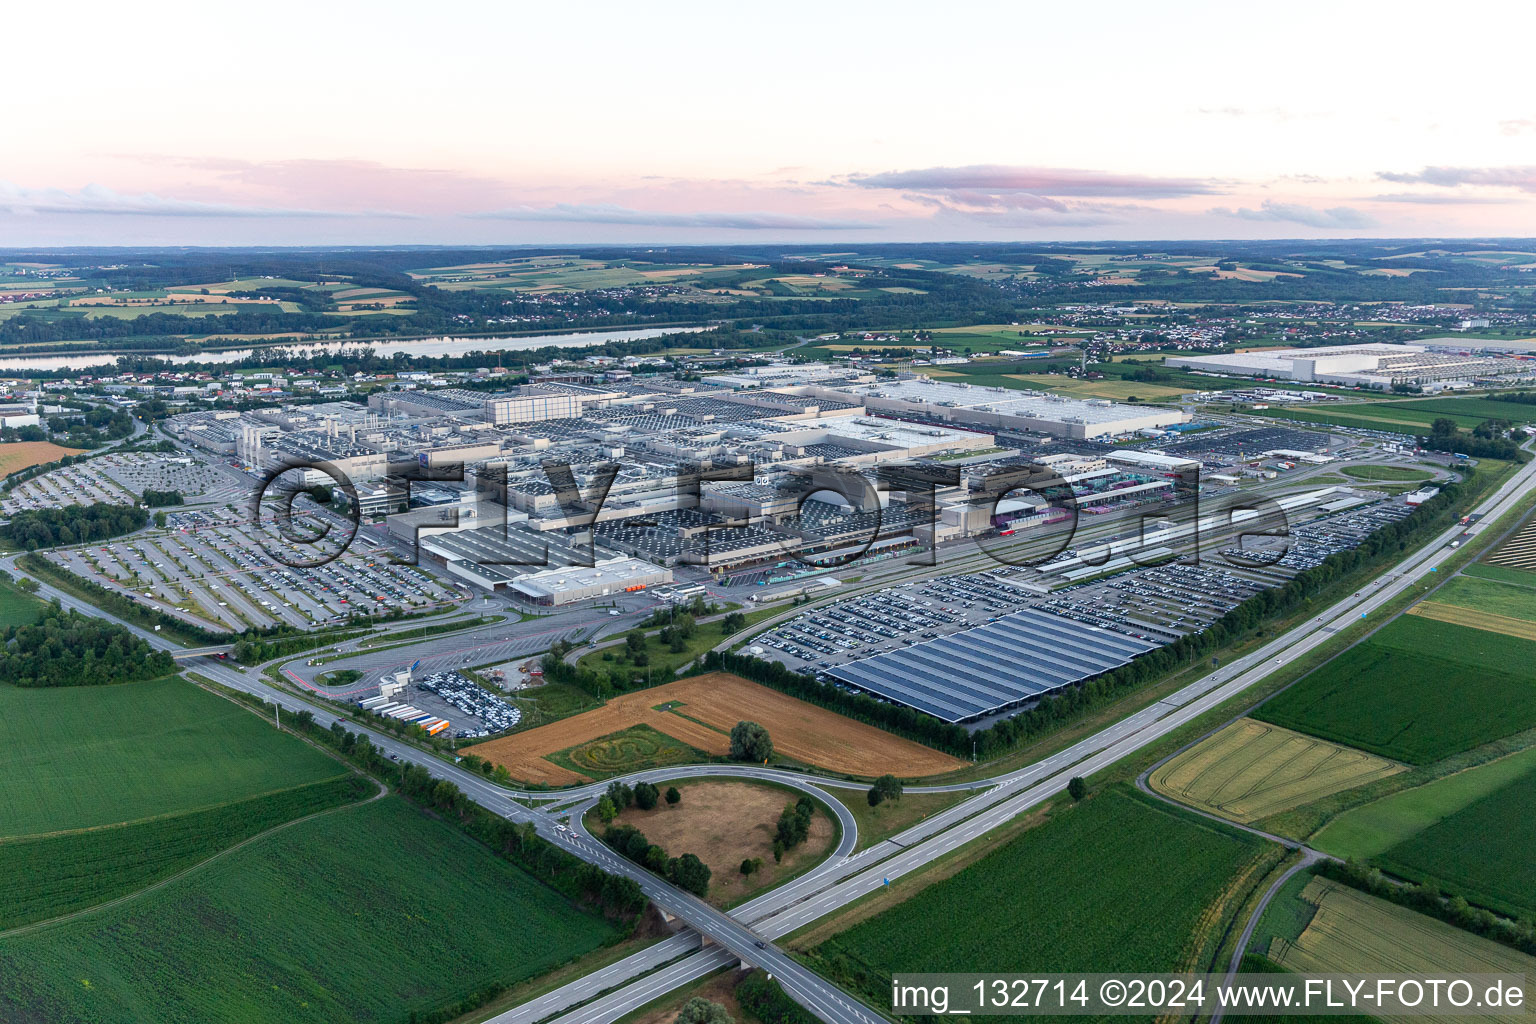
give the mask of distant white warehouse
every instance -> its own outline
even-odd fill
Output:
[[[1167,366],[1215,373],[1267,379],[1331,383],[1388,390],[1395,382],[1420,384],[1524,371],[1527,367],[1516,359],[1430,352],[1420,345],[1368,343],[1364,344],[1291,349],[1270,349],[1220,355],[1167,357]]]
[[[1045,392],[932,380],[924,378],[864,385],[825,392],[829,396],[851,396],[862,402],[868,412],[900,418],[932,419],[994,433],[1001,431],[1034,431],[1072,438],[1093,438],[1162,428],[1190,421],[1190,417],[1181,410],[1131,406],[1100,399],[1081,400]]]

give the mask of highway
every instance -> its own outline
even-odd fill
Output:
[[[421,764],[435,776],[451,780],[479,804],[512,820],[533,822],[541,835],[604,869],[636,879],[653,903],[711,942],[697,952],[687,953],[690,937],[667,940],[683,958],[668,966],[654,947],[493,1018],[500,1024],[533,1021],[611,989],[595,1003],[558,1019],[566,1024],[610,1022],[669,991],[737,959],[771,971],[793,998],[829,1024],[864,1024],[885,1018],[781,952],[771,942],[981,836],[1064,790],[1071,776],[1089,776],[1133,754],[1260,682],[1280,665],[1300,657],[1401,594],[1454,553],[1448,546],[1465,528],[1456,524],[1359,590],[1248,655],[1238,658],[1169,696],[1039,762],[988,780],[911,790],[981,790],[977,795],[857,854],[849,856],[858,836],[850,815],[845,818],[840,849],[812,871],[725,914],[614,853],[580,829],[580,813],[572,813],[573,834],[560,828],[557,814],[527,808],[512,796],[554,800],[560,805],[596,800],[601,785],[555,793],[516,794],[389,736],[368,730],[265,683],[257,671],[210,659],[197,669],[221,684],[256,695],[289,711],[309,710],[323,727],[335,721],[365,734],[386,753]],[[820,793],[834,809],[838,806],[822,789],[865,788],[844,781],[750,765],[661,768],[627,777],[659,781],[709,773],[761,778]],[[1536,480],[1535,462],[1527,465],[1477,507],[1484,517],[1470,529],[1478,533],[1528,494]],[[43,585],[42,593],[93,616],[104,613]],[[128,629],[161,649],[176,650],[167,639],[125,623]],[[14,572],[14,556],[0,561]]]
[[[765,941],[787,935],[1002,825],[1062,791],[1073,776],[1090,776],[1141,750],[1260,682],[1285,662],[1298,658],[1411,588],[1454,553],[1449,546],[1465,529],[1456,524],[1353,594],[1248,655],[1234,661],[1164,699],[1038,763],[976,785],[990,789],[813,876],[804,876],[733,910],[730,916],[745,920]],[[669,969],[669,975],[648,975],[561,1020],[561,1024],[605,1024],[658,997],[658,986],[673,978],[679,986],[714,969],[700,952]],[[1510,510],[1536,485],[1536,464],[1528,464],[1476,508],[1484,517],[1470,528],[1475,535]],[[841,1019],[823,1014],[783,977],[786,989],[825,1020]],[[516,1021],[515,1017],[497,1017],[497,1024]],[[821,780],[821,786],[837,786],[833,780]]]

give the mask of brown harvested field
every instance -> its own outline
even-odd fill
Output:
[[[0,477],[29,467],[54,461],[66,455],[79,455],[83,450],[72,449],[46,442],[17,442],[0,444]]]
[[[800,795],[775,787],[748,782],[701,780],[677,784],[683,799],[675,807],[662,801],[650,812],[631,807],[619,815],[617,823],[636,827],[671,856],[692,852],[712,870],[708,898],[711,903],[724,906],[818,862],[832,849],[836,829],[827,814],[819,809],[812,819],[806,842],[786,853],[782,863],[775,864],[772,853],[778,818],[786,804],[794,803]],[[740,865],[746,858],[760,858],[764,863],[748,880],[740,874]],[[589,827],[600,829],[595,820]]]
[[[1409,614],[1444,622],[1536,641],[1536,622],[1475,609],[1460,607],[1426,600],[1409,609]]]
[[[469,748],[476,754],[507,767],[516,779],[568,786],[588,779],[547,760],[546,756],[642,723],[715,756],[729,753],[728,731],[741,719],[754,720],[767,727],[777,752],[811,766],[853,775],[871,777],[889,773],[908,778],[938,774],[961,768],[966,762],[727,673],[710,673],[615,697],[600,708]],[[661,705],[676,705],[672,711],[655,710]]]

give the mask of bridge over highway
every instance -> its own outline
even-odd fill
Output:
[[[185,649],[174,649],[170,651],[173,660],[182,661],[208,656],[226,655],[233,651],[234,644],[211,645],[202,647]]]

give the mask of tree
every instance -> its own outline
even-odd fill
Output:
[[[722,634],[733,634],[745,629],[747,624],[745,615],[739,612],[733,612],[726,615],[722,621]]]
[[[1088,786],[1085,779],[1079,776],[1075,776],[1070,779],[1068,786],[1068,792],[1074,801],[1082,801],[1088,794]]]
[[[674,1024],[734,1024],[725,1007],[700,997],[694,997],[686,1003],[675,1020]]]
[[[878,786],[872,786],[867,793],[867,801],[870,807],[875,807],[884,801],[884,796]]]
[[[767,761],[771,758],[773,751],[772,741],[765,727],[757,723],[749,721],[740,721],[732,730],[730,736],[730,756],[734,759],[762,763]]]
[[[693,853],[685,853],[673,863],[669,864],[671,880],[682,888],[701,897],[707,895],[711,873],[710,869]]]
[[[606,825],[610,823],[617,817],[618,811],[610,797],[605,794],[599,801],[597,805],[597,812],[601,821]]]
[[[903,793],[902,783],[894,775],[886,774],[876,780],[870,792],[870,806],[876,806],[884,800],[899,800]],[[874,797],[878,792],[878,800]]]
[[[810,822],[815,810],[815,805],[809,796],[802,796],[796,803],[785,806],[778,821],[776,831],[776,841],[783,844],[786,850],[798,845],[805,840],[808,834]]]
[[[616,809],[621,811],[634,803],[634,791],[626,784],[615,780],[607,786],[606,794],[612,801]]]
[[[773,856],[776,863],[781,862],[785,852],[786,848],[782,840],[776,838],[773,844],[772,849]]]
[[[747,858],[742,861],[739,869],[742,876],[749,876],[759,870],[761,863],[760,858]]]
[[[1431,428],[1432,435],[1439,437],[1444,437],[1454,435],[1458,432],[1456,421],[1447,417],[1436,418],[1432,423]]]
[[[666,802],[670,805],[675,805],[679,803],[681,798],[681,792],[674,786],[670,786],[666,791],[665,796]]]
[[[655,808],[658,802],[659,794],[656,786],[648,782],[641,782],[634,787],[634,796],[636,805],[642,810],[650,810]]]

